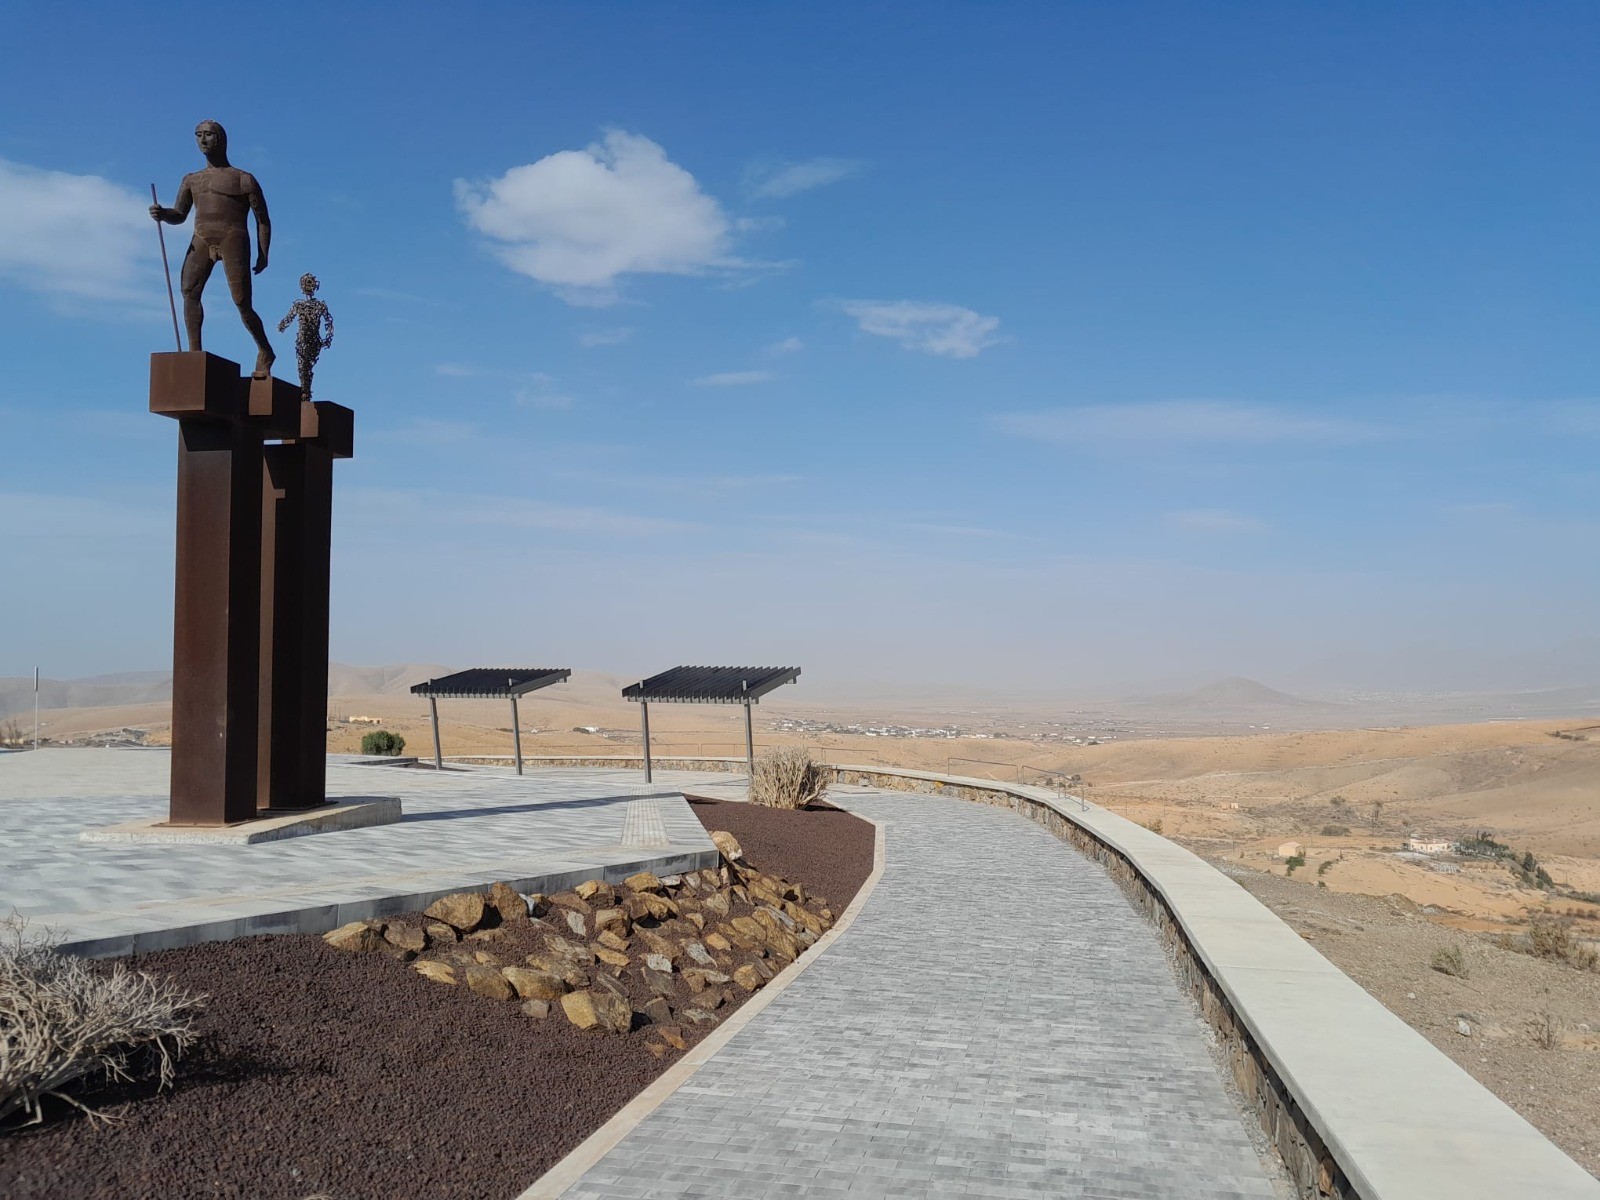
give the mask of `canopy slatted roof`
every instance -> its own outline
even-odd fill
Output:
[[[473,668],[411,686],[411,694],[431,697],[448,698],[503,699],[518,697],[550,685],[566,681],[571,676],[571,669],[539,668]]]
[[[622,693],[625,699],[647,702],[718,703],[738,704],[759,702],[761,696],[797,679],[802,671],[797,667],[733,667],[679,666],[624,688]]]

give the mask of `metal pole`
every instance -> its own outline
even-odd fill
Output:
[[[645,780],[647,784],[652,782],[652,776],[650,738],[648,715],[648,702],[641,699],[641,713]]]
[[[439,720],[437,709],[437,697],[429,695],[435,764],[436,770],[442,772],[442,757]]]
[[[754,764],[752,720],[752,711],[751,702],[747,697],[744,702],[745,725],[747,756],[747,768],[750,785],[753,789]]]
[[[510,698],[513,722],[513,730],[516,768],[516,772],[519,776],[523,774],[523,762],[518,705],[518,698],[514,693]]]
[[[39,713],[40,669],[36,666],[35,670],[34,689],[35,702],[34,709],[34,725],[33,750],[39,749]]]

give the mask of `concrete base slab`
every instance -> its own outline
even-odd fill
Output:
[[[373,797],[330,803],[314,809],[268,817],[226,826],[178,826],[159,820],[135,821],[81,831],[80,841],[100,844],[249,845],[328,832],[342,831],[397,823],[401,818],[401,800],[396,797]]]

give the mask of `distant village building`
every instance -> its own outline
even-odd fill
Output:
[[[1281,859],[1288,859],[1304,854],[1303,846],[1298,841],[1288,841],[1281,844],[1277,849],[1276,856]]]
[[[1448,852],[1453,844],[1449,839],[1423,835],[1411,835],[1407,841],[1407,848],[1413,851],[1426,854],[1443,853]]]
[[[383,719],[375,716],[359,715],[353,715],[347,718],[347,723],[353,724],[374,725],[382,725]]]

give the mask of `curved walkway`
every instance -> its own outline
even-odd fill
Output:
[[[963,1197],[1228,1198],[1276,1196],[1221,1083],[1197,1015],[1180,995],[1155,934],[1101,869],[1024,817],[953,798],[838,787],[829,798],[885,825],[887,851],[884,875],[849,931],[687,1082],[564,1193],[566,1200],[621,1200],[649,1197]]]

